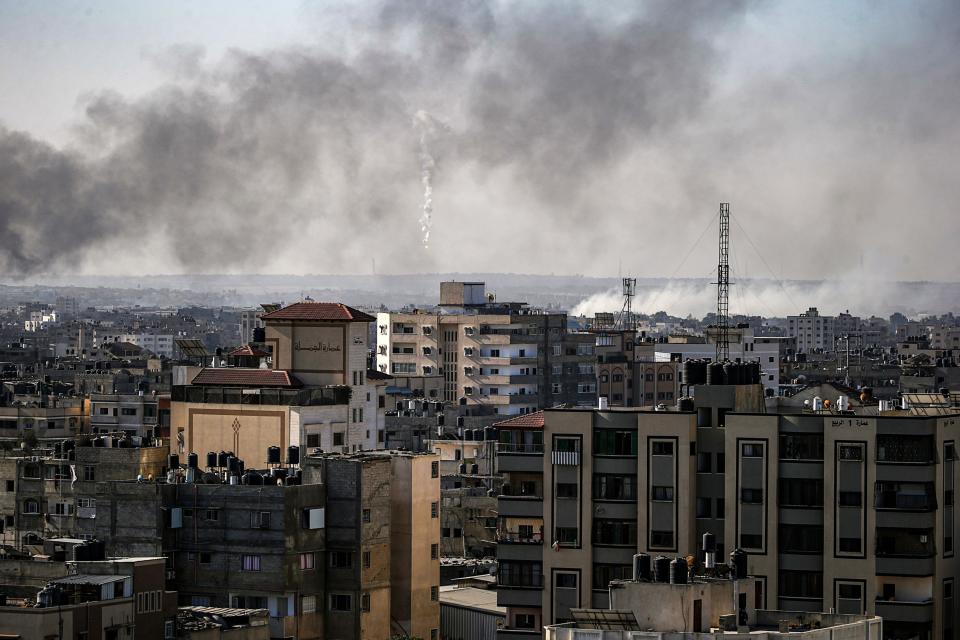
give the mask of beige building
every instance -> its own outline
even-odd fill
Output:
[[[265,465],[267,447],[276,446],[346,452],[377,448],[383,440],[376,387],[365,378],[369,323],[373,317],[341,304],[300,302],[264,315],[265,343],[272,349],[271,368],[217,367],[183,369],[175,377],[171,408],[171,450],[182,454],[232,451],[250,466]]]
[[[592,405],[597,400],[593,336],[568,332],[566,315],[542,312],[520,303],[497,303],[485,295],[483,283],[443,282],[441,286],[440,306],[436,310],[378,314],[376,364],[379,371],[398,376],[433,376],[439,374],[444,377],[443,401],[462,402],[479,413],[519,415],[557,404]]]

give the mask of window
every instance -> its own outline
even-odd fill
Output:
[[[698,498],[696,500],[696,518],[711,518],[711,498]]]
[[[110,411],[109,408],[105,407],[100,407],[98,410],[98,415],[109,415]]]
[[[779,483],[779,499],[781,507],[823,507],[823,480],[813,479],[780,478]]]
[[[434,460],[431,464],[431,478],[439,478],[439,462]]]
[[[793,598],[807,598],[819,599],[823,598],[822,573],[818,572],[780,570],[779,577],[780,597]]]
[[[328,551],[330,561],[329,566],[332,568],[352,568],[353,564],[353,552],[349,551]]]
[[[259,511],[257,512],[251,512],[250,516],[251,520],[250,525],[251,528],[257,528],[266,529],[270,527],[271,517],[271,512]]]
[[[674,488],[671,486],[651,486],[651,500],[656,501],[672,502],[674,497]]]
[[[755,488],[741,488],[741,503],[748,504],[763,504],[763,490]]]
[[[857,461],[863,461],[863,449],[862,445],[840,445],[838,451],[838,456],[840,460]]]
[[[300,570],[311,570],[315,568],[315,554],[312,552],[308,552],[306,553],[301,553],[299,557]]]
[[[740,546],[745,549],[757,549],[762,548],[762,535],[758,534],[753,534],[741,533],[740,538]]]
[[[838,505],[841,507],[863,507],[863,495],[861,491],[839,491],[838,496]]]
[[[810,525],[780,524],[778,537],[779,549],[780,553],[822,554],[823,550],[824,529],[822,525]]]
[[[439,506],[438,502],[432,502],[431,505],[431,518],[438,518],[439,510]]]
[[[556,483],[556,497],[561,498],[578,498],[578,485],[575,483]]]
[[[824,438],[822,434],[806,433],[782,433],[779,437],[779,456],[781,460],[823,460]]]
[[[934,445],[932,436],[911,436],[899,435],[877,435],[877,462],[884,462],[907,463],[933,462],[934,456]]]
[[[697,463],[697,473],[710,473],[712,470],[712,453],[699,452],[696,457]]]
[[[650,546],[660,548],[673,548],[673,531],[660,531],[652,530],[650,533]]]
[[[371,509],[362,509],[361,518],[363,523],[371,523]]]
[[[126,416],[136,416],[138,411],[134,408],[122,408],[121,411],[121,415]]]
[[[438,601],[439,597],[439,586],[430,586],[430,597],[431,601]]]
[[[23,513],[28,514],[39,514],[39,502],[33,499],[29,499],[24,502],[23,509]]]
[[[838,543],[838,551],[844,553],[862,553],[862,540],[858,537],[840,537]]]
[[[558,394],[562,393],[562,385],[559,383],[552,383],[551,386],[551,393],[554,394]]]
[[[625,456],[636,455],[637,451],[637,435],[636,431],[624,430],[614,430],[604,429],[594,431],[594,446],[596,455],[614,455]]]
[[[215,522],[219,521],[219,516],[220,514],[218,509],[205,509],[204,516],[207,521]]]
[[[627,564],[622,565],[618,564],[593,564],[593,590],[607,590],[611,581],[616,580],[632,580],[632,566]]]
[[[371,551],[362,551],[362,564],[364,569],[369,569],[371,566]]]
[[[211,553],[207,552],[199,552],[199,564],[204,565],[209,565],[211,562]]]
[[[673,456],[673,442],[667,441],[654,441],[651,445],[651,454],[654,455]]]
[[[725,519],[725,498],[716,498],[716,519]]]
[[[577,589],[577,574],[571,573],[557,573],[555,577],[555,586],[558,588],[564,588]]]
[[[555,527],[555,541],[561,544],[572,545],[576,545],[578,542],[578,531],[577,527]]]
[[[515,614],[514,627],[520,629],[535,629],[536,618],[534,614]]]
[[[334,432],[333,437],[333,446],[344,446],[344,432]]]
[[[241,569],[244,571],[261,571],[261,556],[257,555],[241,555]]]
[[[637,534],[636,521],[622,520],[594,519],[593,542],[599,545],[632,546],[636,546]]]
[[[350,594],[330,594],[330,603],[329,610],[335,612],[350,612],[352,609],[352,599]]]
[[[15,489],[15,484],[13,480],[7,480],[6,483],[6,491],[9,492],[13,492]]]
[[[435,543],[431,545],[431,559],[438,559],[439,557],[439,545]]]
[[[743,443],[741,446],[741,453],[742,457],[755,457],[759,458],[763,457],[763,445],[759,443]]]
[[[594,498],[601,500],[636,500],[636,476],[628,475],[595,474],[593,484]]]

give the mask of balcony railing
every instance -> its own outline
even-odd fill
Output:
[[[530,534],[522,534],[518,532],[500,531],[497,535],[497,542],[507,544],[519,544],[542,545],[543,541],[543,537],[541,533],[537,532]]]
[[[541,443],[521,443],[517,444],[511,443],[497,443],[497,453],[514,454],[527,454],[542,455],[544,452],[544,445]]]
[[[580,464],[580,451],[554,451],[552,455],[552,464],[557,465],[576,466]]]
[[[543,574],[514,574],[500,573],[498,576],[497,584],[502,587],[539,588],[543,587]]]

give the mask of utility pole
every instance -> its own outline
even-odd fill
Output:
[[[716,349],[716,361],[721,362],[729,359],[729,230],[729,218],[730,214],[729,203],[721,203],[719,218],[719,250],[717,286],[717,326]]]

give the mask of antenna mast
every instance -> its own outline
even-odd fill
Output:
[[[716,361],[721,362],[729,359],[729,224],[729,218],[730,214],[729,203],[721,203],[719,218],[719,250],[717,290],[717,326],[716,349]]]
[[[632,300],[635,295],[636,278],[622,278],[622,292],[624,300],[618,323],[618,329],[625,331],[635,332],[636,328],[636,324],[634,315],[632,311]]]

